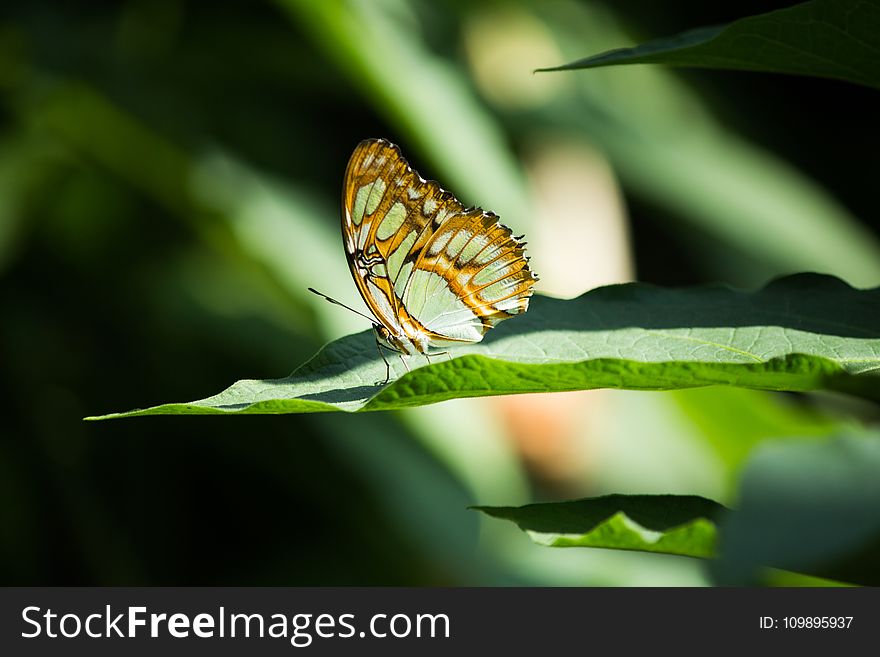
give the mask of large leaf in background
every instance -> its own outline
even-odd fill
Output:
[[[776,390],[834,389],[880,400],[880,289],[859,291],[832,277],[805,274],[777,280],[758,292],[743,292],[720,286],[668,289],[641,284],[609,285],[569,301],[536,296],[527,315],[500,324],[479,344],[455,349],[456,358],[421,366],[408,373],[394,362],[395,381],[380,387],[386,371],[369,331],[343,338],[324,347],[314,358],[283,380],[241,380],[216,396],[186,404],[169,404],[107,417],[159,414],[251,413],[382,410],[420,405],[454,398],[532,392],[554,392],[606,387],[651,390],[665,390],[717,384]],[[413,365],[425,359],[413,357]]]
[[[833,274],[862,287],[880,284],[880,240],[825,189],[780,158],[737,134],[711,115],[709,106],[668,70],[658,67],[621,67],[596,70],[587,75],[550,76],[582,98],[547,106],[533,121],[564,126],[567,134],[583,133],[607,155],[627,190],[689,224],[686,230],[673,231],[715,277],[750,286],[777,275],[808,270]],[[559,12],[552,11],[556,4],[541,5],[547,16],[547,25],[567,57],[589,42],[597,49],[609,48],[627,38],[611,17],[594,4],[561,3]],[[697,248],[687,240],[693,232],[712,241],[697,241]]]
[[[554,547],[593,547],[654,552],[704,558],[714,557],[717,534],[717,520],[725,510],[723,506],[711,500],[696,496],[656,495],[609,495],[601,497],[555,503],[532,504],[520,507],[498,507],[480,506],[472,507],[492,517],[513,521],[538,544]]]
[[[668,65],[787,73],[840,79],[880,88],[880,37],[880,0],[814,0],[791,7],[739,20],[727,25],[699,28],[672,37],[653,40],[631,48],[622,48],[588,57],[562,66],[538,69],[542,72],[592,68],[612,65],[655,63]]]
[[[721,525],[720,558],[712,567],[716,580],[723,584],[749,584],[764,578],[764,566],[794,570],[830,579],[867,585],[880,585],[880,437],[876,431],[866,436],[843,436],[835,440],[818,443],[770,443],[759,449],[744,470],[737,508]]]

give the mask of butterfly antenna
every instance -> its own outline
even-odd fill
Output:
[[[338,305],[354,313],[363,317],[368,320],[374,325],[376,322],[375,318],[366,315],[337,300],[326,295],[318,291],[313,288],[309,287],[308,290],[313,293],[324,298],[324,299],[333,304]]]

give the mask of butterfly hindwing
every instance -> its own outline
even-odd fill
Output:
[[[475,209],[451,218],[436,231],[420,255],[402,299],[407,311],[432,333],[432,342],[438,344],[450,342],[475,342],[481,340],[486,331],[502,320],[526,310],[534,279],[523,252],[523,245],[511,235],[511,230],[500,224],[494,214]]]
[[[536,276],[529,269],[521,244],[495,215],[477,208],[465,209],[456,198],[433,181],[426,181],[410,168],[396,146],[382,139],[361,141],[353,153],[346,172],[343,194],[342,230],[348,262],[360,293],[379,322],[394,335],[402,335],[423,354],[430,347],[481,340],[486,331],[500,321],[526,310]]]

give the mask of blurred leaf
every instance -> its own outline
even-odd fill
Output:
[[[27,218],[34,205],[45,200],[44,189],[53,185],[60,155],[52,145],[31,136],[16,135],[0,137],[0,273],[4,270],[15,253],[18,240],[24,232]]]
[[[814,0],[791,7],[756,16],[741,19],[727,25],[698,28],[672,37],[653,40],[631,48],[621,48],[585,58],[562,66],[538,69],[543,72],[593,68],[610,65],[655,63],[684,66],[786,73],[841,79],[880,88],[880,38],[880,0]]]
[[[318,285],[315,272],[320,271],[320,284],[323,290],[351,289],[351,280],[340,243],[338,226],[322,219],[336,217],[339,210],[301,186],[276,180],[221,151],[214,151],[195,159],[191,186],[194,195],[206,208],[210,208],[230,226],[237,246],[266,267],[292,298],[312,308],[319,321],[320,336],[362,329],[366,321],[352,313],[344,312],[307,292],[308,282]]]
[[[675,289],[636,284],[601,287],[569,302],[536,296],[527,315],[502,323],[479,344],[456,349],[459,357],[422,366],[406,374],[396,362],[393,370],[399,378],[384,387],[377,386],[386,373],[370,331],[336,340],[284,380],[241,380],[219,395],[187,404],[169,404],[106,417],[161,414],[278,413],[342,410],[382,410],[420,405],[454,398],[530,392],[554,392],[605,387],[662,390],[721,384],[764,389],[801,391],[828,388],[880,399],[880,289],[859,291],[830,276],[800,275],[777,280],[758,292],[743,292],[720,286]],[[412,358],[414,367],[423,358]]]
[[[385,508],[400,532],[408,537],[439,566],[464,578],[461,582],[496,583],[499,576],[497,564],[483,558],[484,554],[476,549],[479,523],[474,518],[462,517],[461,508],[473,502],[473,497],[453,471],[444,468],[424,446],[417,443],[394,414],[379,414],[367,417],[335,414],[317,416],[316,421],[325,429],[323,440],[341,460],[348,462],[352,471],[369,484],[377,501]],[[424,520],[428,514],[432,518],[427,527]],[[470,561],[465,568],[461,568],[460,561]],[[363,422],[367,418],[375,421]]]
[[[523,179],[497,122],[476,96],[456,66],[428,49],[414,16],[408,16],[409,5],[399,2],[313,2],[309,0],[278,0],[278,5],[302,26],[343,70],[362,94],[361,98],[351,98],[351,102],[368,102],[429,156],[443,177],[465,203],[490,207],[518,230],[527,230],[532,214]],[[424,29],[434,31],[435,25]]]
[[[824,414],[815,409],[797,404],[777,394],[741,389],[715,387],[674,392],[674,400],[690,421],[699,428],[701,436],[723,462],[728,475],[738,477],[740,467],[756,447],[768,439],[781,440],[792,438],[798,440],[815,440],[825,438],[840,428],[844,421]]]
[[[493,517],[513,521],[538,544],[554,547],[593,547],[654,552],[704,558],[714,556],[717,530],[716,521],[725,511],[725,507],[711,500],[697,496],[655,495],[609,495],[602,497],[555,503],[532,504],[519,507],[499,507],[479,506],[471,507]]]
[[[160,204],[181,217],[199,225],[200,214],[189,197],[186,187],[188,183],[190,163],[185,153],[109,100],[97,90],[80,83],[55,83],[44,88],[36,85],[32,93],[25,93],[18,100],[16,109],[24,125],[40,134],[53,138],[74,152],[83,154],[152,197]]]
[[[322,213],[332,217],[336,211],[325,208],[309,194],[299,193],[255,172],[215,148],[192,154],[168,139],[88,85],[74,83],[52,84],[50,90],[23,96],[18,109],[28,127],[59,142],[78,155],[97,164],[156,202],[191,229],[200,239],[246,273],[255,274],[288,310],[288,322],[302,323],[302,315],[289,311],[314,305],[323,319],[341,316],[339,312],[330,312],[308,292],[302,277],[310,257],[324,262],[339,252],[340,276],[347,280],[341,248],[333,248],[339,241],[319,218]],[[301,247],[307,256],[298,260],[288,257],[295,244]]]
[[[597,70],[585,76],[557,76],[570,90],[568,101],[550,104],[529,121],[529,125],[559,126],[567,134],[584,134],[606,153],[628,192],[664,209],[687,225],[672,233],[686,236],[694,230],[719,242],[717,248],[695,254],[717,277],[743,285],[755,285],[772,276],[807,270],[833,274],[860,286],[880,285],[880,243],[871,230],[819,184],[787,162],[737,134],[714,117],[706,103],[669,71],[654,66]],[[546,5],[547,25],[564,52],[570,54],[587,40],[598,49],[618,43],[626,37],[609,13],[596,5],[564,3]],[[736,257],[733,265],[718,254]],[[718,262],[727,265],[719,272]]]
[[[712,568],[720,584],[748,584],[762,579],[766,565],[839,581],[875,586],[880,584],[880,433],[875,431],[865,436],[844,435],[835,440],[818,443],[773,443],[762,447],[746,467],[742,478],[738,508],[721,526],[720,559]]]
[[[857,285],[867,286],[880,284],[880,244],[870,229],[853,216],[830,194],[787,163],[734,135],[715,128],[701,130],[696,124],[688,135],[684,124],[664,134],[662,129],[643,135],[627,127],[601,122],[596,128],[597,142],[607,149],[625,182],[633,187],[639,195],[669,209],[699,231],[735,248],[749,257],[739,259],[736,268],[728,266],[727,271],[745,281],[752,282],[756,258],[760,276],[764,277],[762,270],[778,274],[808,270],[837,275]],[[710,259],[717,249],[701,256]],[[679,226],[678,231],[690,230],[685,226]]]
[[[439,404],[403,410],[397,414],[402,423],[412,429],[413,433],[438,460],[446,464],[461,480],[474,500],[523,503],[530,499],[527,475],[520,457],[511,441],[505,422],[499,422],[499,416],[490,404],[468,404],[466,400],[451,400]]]
[[[849,587],[854,586],[851,584],[825,578],[816,577],[799,573],[771,568],[764,569],[763,585],[775,587],[784,587],[788,588],[797,587]]]

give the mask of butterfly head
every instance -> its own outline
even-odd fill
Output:
[[[378,323],[374,323],[373,328],[377,336],[379,342],[384,346],[395,351],[406,354],[411,354],[404,340],[404,336],[399,336],[394,334],[386,327]]]
[[[380,343],[390,349],[406,355],[413,355],[417,353],[426,353],[429,345],[426,341],[417,339],[420,336],[413,337],[402,331],[395,333],[382,324],[374,323],[373,328]]]

